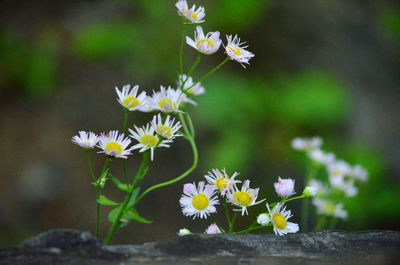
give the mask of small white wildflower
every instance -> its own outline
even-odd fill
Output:
[[[204,176],[209,184],[214,185],[215,189],[219,191],[222,196],[225,196],[226,192],[227,192],[236,184],[242,182],[234,179],[240,174],[236,172],[230,177],[229,177],[224,168],[221,173],[221,171],[217,169],[212,169],[212,172],[208,172],[208,174]]]
[[[241,211],[243,215],[248,214],[247,208],[251,206],[256,205],[264,201],[265,199],[256,202],[257,196],[258,198],[258,193],[259,189],[258,188],[254,189],[249,188],[250,182],[249,180],[245,180],[242,185],[241,190],[238,189],[236,185],[235,185],[228,191],[227,196],[228,201],[234,205],[239,207],[242,209],[234,209],[234,211]]]
[[[220,234],[224,232],[225,231],[221,231],[221,229],[214,223],[212,224],[208,227],[204,233],[207,234]]]
[[[317,195],[318,191],[316,187],[311,186],[307,186],[303,191],[303,195],[309,198],[311,197],[315,197]]]
[[[222,43],[222,41],[219,36],[221,35],[218,31],[214,32],[209,32],[205,35],[201,26],[197,26],[194,35],[194,39],[193,41],[190,37],[186,36],[186,43],[198,51],[203,54],[209,55],[213,54],[217,52]]]
[[[277,204],[272,210],[270,209],[268,204],[267,203],[267,208],[269,213],[270,219],[274,227],[273,229],[275,233],[276,234],[282,236],[282,235],[286,235],[288,233],[295,233],[299,231],[299,225],[295,223],[290,222],[286,221],[292,216],[290,209],[286,211],[286,207],[282,208],[284,204]]]
[[[315,197],[312,201],[313,205],[317,208],[317,213],[333,217],[344,219],[346,219],[348,214],[347,213],[343,208],[343,204],[336,204],[330,201],[316,198]]]
[[[270,218],[269,214],[265,213],[261,213],[263,214],[259,214],[257,218],[257,223],[263,226],[267,226],[270,222]]]
[[[119,136],[119,132],[116,130],[105,133],[102,133],[99,138],[98,147],[104,151],[100,151],[97,153],[104,153],[110,156],[112,156],[118,158],[122,158],[126,159],[128,155],[131,155],[131,151],[133,150],[133,147],[132,147],[128,149],[128,147],[131,142],[132,141],[128,138],[124,138],[125,136],[121,133]]]
[[[205,17],[205,10],[203,7],[199,6],[197,10],[195,5],[193,5],[190,9],[188,8],[188,4],[186,0],[180,0],[174,5],[177,7],[179,15],[184,17],[191,23],[200,23],[204,22],[203,18]]]
[[[78,134],[80,134],[72,137],[72,142],[86,149],[90,149],[94,148],[99,140],[97,135],[95,133],[91,132],[79,131]]]
[[[315,179],[311,179],[309,183],[309,186],[316,189],[318,195],[325,195],[329,193],[329,189],[320,181]]]
[[[184,75],[179,75],[179,77],[177,83],[177,87],[183,91],[185,91],[191,94],[192,95],[197,96],[205,93],[205,89],[201,84],[200,82],[195,84],[195,83],[192,77],[188,76],[183,74]],[[186,83],[185,81],[186,79]]]
[[[231,34],[226,36],[228,42],[225,48],[226,52],[226,54],[232,59],[230,60],[235,60],[240,63],[245,68],[244,64],[249,64],[249,60],[256,55],[244,49],[248,47],[248,45],[245,45],[245,42],[240,42],[240,39],[236,34],[233,38]]]
[[[182,230],[181,228],[177,234],[180,236],[182,236],[191,235],[192,233],[191,231],[185,228],[182,228]]]
[[[355,165],[351,170],[350,176],[351,175],[356,180],[362,182],[366,182],[368,179],[368,172],[360,165]]]
[[[146,93],[144,91],[137,95],[139,87],[138,85],[134,86],[130,91],[130,84],[123,86],[122,90],[120,92],[118,88],[119,87],[115,87],[116,92],[118,96],[118,101],[122,106],[130,111],[142,110],[146,111],[146,106],[145,108],[147,98]]]
[[[215,205],[219,204],[218,200],[216,196],[216,191],[212,185],[205,185],[205,181],[199,181],[197,188],[195,184],[189,183],[184,185],[183,192],[184,193],[179,201],[182,208],[182,211],[185,216],[193,216],[193,220],[197,217],[203,218],[207,218],[211,213],[217,212]]]
[[[308,154],[307,152],[309,158],[315,162],[327,166],[335,162],[335,155],[332,153],[327,153],[323,151],[320,149],[313,149],[315,150],[311,150]]]
[[[158,110],[165,113],[174,113],[179,112],[179,107],[182,102],[184,98],[184,94],[179,90],[175,90],[170,87],[169,86],[166,90],[164,86],[160,86],[160,91],[158,92],[154,92],[152,97],[151,98],[151,105],[153,110]]]
[[[293,149],[301,151],[309,151],[317,149],[319,149],[323,142],[322,138],[320,137],[304,138],[300,138],[298,137],[294,139],[293,140],[291,144],[291,145]]]
[[[168,140],[162,140],[160,143],[160,140],[156,134],[155,136],[155,129],[149,124],[147,124],[147,125],[140,128],[136,126],[133,127],[135,127],[135,131],[131,129],[128,129],[130,133],[130,137],[136,139],[139,143],[133,146],[132,149],[140,149],[139,152],[143,152],[150,149],[151,151],[151,159],[153,162],[155,148],[162,147],[169,147],[168,143],[172,143],[172,140],[166,139]]]
[[[182,135],[177,133],[178,131],[182,126],[180,122],[178,120],[175,124],[175,119],[170,119],[170,118],[169,114],[163,122],[162,117],[160,113],[157,117],[157,115],[154,116],[151,124],[156,133],[164,138],[169,139],[173,139]]]
[[[291,195],[295,194],[294,189],[294,185],[295,181],[294,180],[289,178],[287,179],[283,179],[279,177],[278,180],[278,182],[274,183],[275,190],[277,194],[281,197],[286,198],[291,196]]]

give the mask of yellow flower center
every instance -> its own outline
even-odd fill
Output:
[[[139,106],[141,102],[135,97],[133,96],[129,96],[127,97],[122,101],[122,105],[127,108],[134,108]]]
[[[325,203],[323,207],[323,209],[325,213],[330,215],[334,215],[336,207],[334,204],[330,203]]]
[[[218,179],[217,178],[215,185],[217,189],[221,190],[226,189],[227,185],[229,180],[227,178],[223,177]]]
[[[193,196],[192,200],[192,204],[195,209],[199,210],[203,210],[207,208],[209,204],[209,200],[207,196],[203,194],[198,194],[194,196]]]
[[[119,155],[121,155],[123,153],[123,149],[121,145],[119,143],[115,142],[110,142],[105,145],[105,150],[107,154],[111,154],[111,153],[115,152]]]
[[[192,12],[191,11],[191,15],[192,19],[196,21],[197,19],[198,21],[198,17],[196,13]]]
[[[231,52],[236,55],[239,56],[241,55],[241,49],[238,47],[234,47],[230,46],[229,48],[230,52]]]
[[[242,206],[247,206],[251,204],[253,200],[253,198],[249,193],[241,191],[237,191],[239,192],[235,192],[233,196],[234,196],[234,201]]]
[[[167,112],[171,112],[175,109],[176,105],[172,100],[168,98],[165,98],[161,100],[160,99],[159,106],[162,110],[162,111]]]
[[[172,135],[173,134],[172,129],[171,127],[164,125],[158,125],[156,129],[157,133],[158,133],[162,136],[166,138],[170,138]]]
[[[281,214],[277,213],[273,215],[272,219],[276,228],[279,228],[277,229],[282,230],[286,228],[287,224],[286,219]]]
[[[197,49],[202,43],[206,43],[207,44],[207,48],[208,47],[214,48],[215,45],[211,40],[207,39],[200,39],[202,40],[198,40],[196,44]]]
[[[151,148],[156,146],[157,145],[159,140],[156,136],[151,135],[147,134],[149,135],[145,135],[140,138],[140,142],[144,145]]]

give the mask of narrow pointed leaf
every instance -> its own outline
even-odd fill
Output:
[[[103,195],[102,194],[99,198],[98,200],[97,198],[97,202],[102,205],[113,206],[119,205],[119,203],[113,201],[107,198]]]

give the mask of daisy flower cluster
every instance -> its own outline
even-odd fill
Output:
[[[368,179],[368,172],[360,165],[353,165],[336,157],[333,153],[324,151],[321,148],[323,141],[320,137],[315,137],[311,138],[295,138],[292,142],[292,148],[296,150],[304,152],[311,161],[311,168],[310,173],[306,180],[309,187],[309,192],[316,191],[318,195],[312,200],[312,204],[316,207],[316,213],[333,219],[337,218],[345,220],[348,216],[348,212],[344,209],[343,202],[348,198],[356,196],[358,192],[357,184],[366,182]]]
[[[217,207],[224,207],[227,218],[224,229],[222,223],[217,223],[216,218],[213,218],[214,222],[207,227],[204,233],[209,234],[222,234],[226,233],[237,234],[241,234],[264,228],[271,227],[275,234],[281,236],[290,233],[295,233],[299,231],[299,225],[288,221],[292,216],[291,211],[286,209],[286,202],[298,199],[308,198],[314,196],[315,194],[308,196],[303,195],[290,198],[294,193],[295,181],[292,179],[283,179],[279,177],[277,182],[273,184],[280,201],[271,204],[266,203],[266,212],[260,213],[257,218],[247,229],[235,232],[234,227],[238,214],[242,216],[248,215],[248,211],[250,207],[263,203],[266,199],[258,199],[259,195],[259,188],[250,188],[250,180],[242,181],[238,179],[239,173],[235,172],[230,176],[225,170],[213,169],[204,176],[205,181],[200,181],[198,184],[194,183],[188,183],[183,186],[183,194],[179,201],[183,214],[188,217],[195,219],[195,218],[206,219],[212,215],[217,213]],[[186,229],[181,229],[177,234],[181,236],[191,234],[190,230]]]
[[[151,94],[148,90],[140,89],[139,85],[125,85],[120,88],[115,87],[116,99],[123,111],[122,126],[120,130],[110,130],[97,134],[91,131],[80,131],[72,139],[73,143],[83,148],[88,156],[89,172],[96,190],[97,215],[96,235],[100,237],[101,206],[114,206],[107,216],[112,225],[105,239],[106,244],[110,243],[116,231],[132,221],[147,223],[152,223],[140,216],[136,209],[136,205],[148,194],[157,189],[176,183],[189,175],[196,167],[198,163],[198,154],[195,139],[195,129],[189,113],[189,105],[196,105],[195,97],[207,92],[201,82],[214,73],[230,60],[236,61],[243,65],[248,64],[254,54],[246,50],[248,46],[237,36],[228,35],[224,45],[218,31],[205,33],[199,24],[205,22],[205,7],[189,6],[186,0],[180,0],[175,4],[179,16],[183,17],[184,28],[195,24],[193,39],[187,35],[184,29],[179,52],[179,72],[174,85],[160,85],[159,89],[153,89]],[[236,175],[228,177],[225,171],[215,170],[206,177],[207,185],[204,181],[197,184],[186,184],[181,202],[184,214],[193,217],[205,218],[215,211],[219,202],[216,191],[245,215],[248,207],[257,204],[258,189],[252,189],[248,180],[244,182],[240,189],[236,186],[240,181],[235,180]],[[156,158],[156,151],[160,148],[169,148],[178,137],[184,138],[190,145],[193,157],[193,161],[190,167],[177,177],[165,180],[146,189],[141,189],[139,185],[147,173],[151,163]],[[223,45],[227,58],[202,76],[195,78],[195,71],[203,55],[210,55],[216,53]],[[122,202],[115,201],[103,195],[103,190],[106,184],[111,182],[118,189],[126,193]],[[184,57],[184,49],[185,43],[197,51],[198,56],[189,69],[185,72]],[[152,115],[145,125],[133,124],[129,123],[129,115],[136,112],[143,112]],[[94,150],[105,155],[105,161],[101,171],[96,172],[92,165],[92,154]],[[126,160],[140,156],[141,162],[136,172],[129,172],[126,165]],[[122,177],[111,173],[110,164],[117,159],[121,159]],[[215,224],[208,228],[209,233],[217,233],[223,231]],[[188,234],[184,228],[179,234]]]

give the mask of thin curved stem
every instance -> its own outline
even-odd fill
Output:
[[[184,71],[183,54],[184,42],[186,33],[185,24],[183,24],[183,29],[181,41],[180,46],[180,54],[179,58],[180,74],[182,75]]]
[[[184,90],[184,91],[188,91],[189,90],[193,87],[207,78],[212,74],[222,67],[224,65],[230,60],[230,57],[227,57],[227,58],[211,70],[198,79],[198,81],[196,82],[191,86]]]
[[[233,231],[234,224],[235,224],[238,213],[239,212],[235,212],[233,216],[232,220],[229,227],[229,233],[232,233]]]
[[[304,200],[303,199],[302,206],[301,226],[303,228],[303,232],[307,232],[308,230],[308,219],[309,215],[310,201],[308,200]],[[314,178],[317,174],[319,168],[316,164],[311,161],[310,169],[306,177],[304,182],[304,186],[308,185],[309,181]]]
[[[261,226],[251,227],[244,230],[242,230],[238,232],[234,233],[235,234],[245,234],[252,231],[264,228],[269,227],[269,225],[267,226],[263,226],[259,225]]]
[[[87,153],[88,164],[89,172],[93,182],[97,181],[96,180],[96,178],[94,172],[92,163],[91,158],[90,151],[85,152]]]
[[[127,131],[127,121],[128,123],[129,110],[125,108],[124,107],[123,123],[122,128],[122,132],[125,134]],[[127,172],[126,161],[125,159],[122,159],[122,163],[123,175],[125,183],[128,184],[129,182],[128,176]]]
[[[100,233],[101,217],[100,219],[101,211],[101,206],[99,202],[98,201],[101,195],[101,188],[100,183],[97,183],[96,188],[96,237],[100,238],[99,237]],[[107,157],[109,158],[106,159],[99,177],[100,178],[107,169],[110,162],[111,162],[111,158]]]
[[[115,221],[112,226],[106,238],[105,243],[105,244],[109,244],[113,238],[116,232],[120,225],[120,220],[123,215],[123,214],[131,199],[134,191],[138,184],[144,176],[147,173],[150,161],[150,152],[148,151],[144,151],[142,161],[138,170],[128,193],[125,198],[124,203],[123,203]]]

